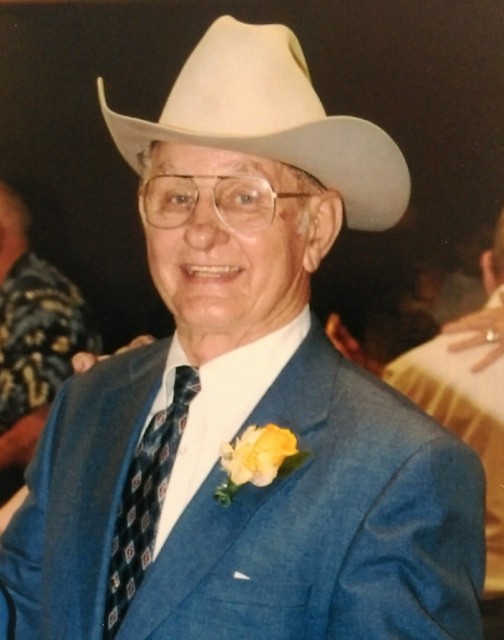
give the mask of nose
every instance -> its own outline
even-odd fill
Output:
[[[217,244],[226,242],[229,237],[229,234],[226,228],[220,220],[214,206],[212,187],[209,185],[205,187],[200,186],[198,199],[194,209],[186,225],[185,239],[193,248],[208,249]]]

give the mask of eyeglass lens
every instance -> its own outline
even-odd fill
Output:
[[[253,177],[226,177],[218,178],[213,188],[214,205],[221,220],[231,228],[237,231],[256,231],[267,227],[271,223],[274,209],[274,196],[270,185],[265,179]],[[148,222],[154,226],[162,228],[175,228],[185,224],[193,212],[199,197],[198,187],[192,178],[186,177],[161,175],[154,177],[147,183],[144,195],[144,206]]]

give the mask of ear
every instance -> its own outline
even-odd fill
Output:
[[[340,232],[343,222],[343,202],[341,196],[335,191],[329,190],[321,194],[312,198],[310,204],[310,216],[308,240],[303,259],[303,266],[308,273],[314,273],[318,268],[322,260],[327,254],[331,248]]]
[[[142,224],[145,229],[146,224],[146,220],[144,208],[144,202],[143,195],[144,185],[142,184],[138,187],[137,196],[138,209]]]

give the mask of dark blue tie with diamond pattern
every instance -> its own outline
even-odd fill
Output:
[[[123,493],[112,546],[104,627],[104,639],[109,640],[114,637],[133,597],[141,582],[145,572],[153,560],[153,551],[159,518],[171,471],[180,439],[187,420],[188,406],[200,389],[198,370],[188,366],[176,367],[173,401],[168,408],[154,415],[138,445],[130,466]]]

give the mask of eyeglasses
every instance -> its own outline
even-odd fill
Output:
[[[173,229],[184,225],[193,213],[199,198],[199,186],[194,182],[194,178],[217,180],[212,187],[213,205],[217,216],[229,229],[239,232],[255,232],[265,229],[272,223],[275,213],[276,199],[283,198],[310,197],[314,194],[307,193],[275,192],[267,180],[261,177],[241,176],[237,177],[215,176],[159,175],[148,180],[142,188],[143,207],[147,222],[152,226],[163,229]]]

